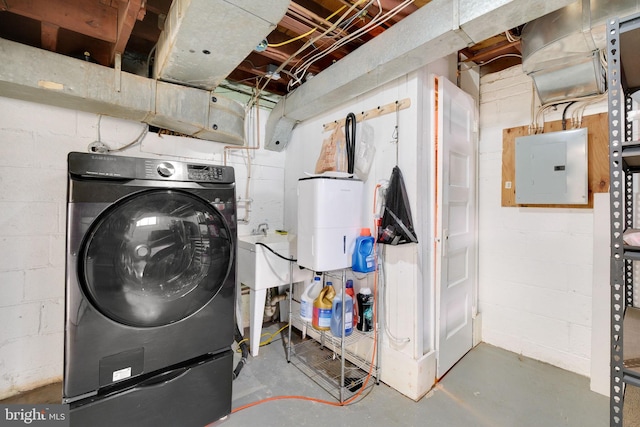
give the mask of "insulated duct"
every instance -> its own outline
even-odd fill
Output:
[[[253,1],[249,0],[174,0],[172,4],[156,49],[155,73],[156,79],[149,79],[61,55],[0,39],[0,56],[6,59],[0,62],[0,96],[4,96],[139,121],[203,139],[238,145],[244,144],[244,107],[240,104],[211,92],[223,79],[227,77],[274,28],[286,13],[290,0]]]
[[[208,91],[159,81],[120,71],[99,65],[6,40],[0,38],[0,57],[7,59],[0,62],[0,96],[7,97],[143,122],[203,139],[238,145],[244,144],[244,107],[240,104]]]
[[[467,0],[433,0],[424,6],[303,84],[280,101],[270,115],[267,124],[266,149],[281,151],[286,147],[294,124],[336,107],[362,94],[394,79],[416,70],[438,59],[456,52],[466,46],[479,42],[516,26],[521,25],[569,4],[575,0],[503,0],[489,1]]]
[[[284,0],[257,1],[251,0],[174,0],[165,21],[164,29],[158,41],[155,65],[155,78],[162,80],[209,90],[215,89],[252,51],[277,25],[287,11],[290,1]]]
[[[606,18],[615,16],[623,17],[638,11],[640,5],[638,0],[607,1],[603,0],[579,0],[574,3],[528,23],[524,26],[521,39],[523,71],[533,79],[537,92],[542,104],[561,101],[565,99],[603,93],[605,89],[605,68],[600,61],[600,51],[604,49],[606,44]]]

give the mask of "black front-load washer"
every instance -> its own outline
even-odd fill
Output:
[[[231,409],[231,384],[232,380],[236,263],[236,215],[234,170],[229,167],[162,160],[73,152],[68,157],[65,336],[64,357],[63,402],[70,404],[71,426],[164,426],[202,426],[227,415]]]

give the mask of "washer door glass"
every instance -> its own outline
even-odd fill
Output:
[[[221,288],[232,267],[233,241],[223,216],[210,204],[198,197],[186,192],[174,190],[149,190],[129,196],[110,207],[97,218],[88,231],[81,249],[80,276],[83,280],[83,288],[96,308],[112,320],[132,326],[151,327],[169,324],[190,316],[209,302]]]

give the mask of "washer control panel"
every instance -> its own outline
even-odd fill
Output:
[[[195,181],[219,181],[223,179],[224,175],[224,170],[222,167],[205,165],[201,165],[187,164],[187,179]]]
[[[175,172],[175,168],[171,163],[167,162],[163,162],[158,165],[156,169],[159,175],[163,177],[171,177]]]
[[[145,178],[150,179],[165,179],[173,181],[211,182],[219,183],[228,182],[233,182],[233,172],[231,167],[197,164],[193,164],[176,161],[156,161],[147,159],[144,164]]]
[[[90,153],[70,152],[68,158],[69,174],[79,176],[106,179],[116,179],[120,180],[135,179],[192,182],[226,184],[235,183],[235,176],[233,167],[227,166],[188,163],[180,161],[156,159],[147,159]]]

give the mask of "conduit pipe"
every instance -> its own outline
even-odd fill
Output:
[[[244,224],[248,224],[250,220],[251,205],[253,200],[250,196],[251,166],[251,158],[249,150],[260,150],[260,130],[259,111],[260,105],[258,96],[255,103],[256,118],[255,122],[256,142],[256,146],[245,146],[241,147],[231,146],[225,146],[223,152],[223,164],[227,166],[227,154],[229,150],[246,150],[247,156],[247,180],[245,188],[245,199],[238,199],[237,202],[243,201],[245,204],[245,214],[243,218],[238,221]],[[244,144],[248,144],[247,140]]]

